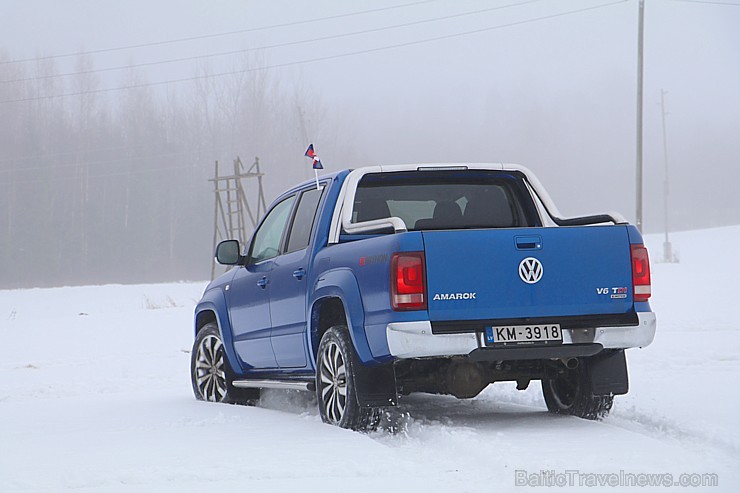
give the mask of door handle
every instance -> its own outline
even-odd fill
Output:
[[[541,236],[534,235],[532,236],[516,236],[515,238],[516,248],[519,250],[542,250],[542,240]]]
[[[262,288],[266,288],[268,281],[267,276],[263,277],[258,281],[257,280],[257,285]]]
[[[293,278],[294,276],[297,280],[301,280],[306,274],[306,272],[304,268],[299,268],[293,272]]]

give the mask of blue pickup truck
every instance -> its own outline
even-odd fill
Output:
[[[279,196],[262,219],[247,246],[231,239],[218,244],[216,261],[234,267],[210,283],[195,310],[195,338],[191,361],[192,388],[197,399],[220,402],[249,402],[257,399],[262,388],[300,389],[315,392],[323,421],[354,430],[376,426],[381,409],[397,404],[399,396],[419,391],[472,399],[492,382],[513,381],[521,391],[533,380],[541,381],[546,405],[551,412],[598,420],[609,413],[615,396],[628,392],[628,375],[624,349],[649,346],[655,336],[656,318],[650,307],[651,284],[648,254],[639,231],[616,213],[564,219],[533,173],[520,165],[494,164],[435,165],[370,166],[344,171],[301,184]]]

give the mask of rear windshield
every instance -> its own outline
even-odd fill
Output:
[[[456,170],[452,171],[417,171],[367,174],[359,182],[355,198],[352,222],[361,222],[395,216],[403,219],[409,231],[420,230],[527,227],[541,225],[533,203],[520,174],[483,170]]]

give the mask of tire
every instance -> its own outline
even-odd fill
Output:
[[[216,323],[208,323],[197,334],[191,353],[191,384],[196,399],[213,402],[250,404],[259,399],[259,389],[240,389],[233,386],[234,375],[225,353],[221,336]]]
[[[596,420],[605,418],[612,408],[614,396],[612,394],[606,395],[597,395],[593,393],[591,380],[588,370],[588,363],[586,359],[579,357],[579,366],[574,369],[568,369],[555,378],[542,380],[543,396],[549,411],[556,414],[571,415],[590,420]]]
[[[379,422],[380,409],[372,407],[361,407],[358,401],[354,375],[354,370],[360,363],[357,357],[345,326],[335,326],[328,329],[321,339],[317,353],[316,372],[316,389],[319,411],[323,422],[344,428],[359,431],[368,431],[376,428]]]

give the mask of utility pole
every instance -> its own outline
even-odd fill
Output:
[[[638,54],[637,59],[638,63],[637,72],[637,118],[636,161],[636,225],[639,231],[643,232],[643,57],[644,35],[644,0],[639,0],[638,29]]]
[[[674,261],[672,250],[672,246],[669,239],[669,210],[668,206],[669,186],[669,176],[668,157],[667,146],[666,125],[665,118],[668,113],[665,110],[664,95],[668,92],[662,89],[661,90],[661,103],[662,125],[663,139],[664,161],[665,168],[664,175],[664,213],[665,237],[663,247],[664,261],[669,263]]]

